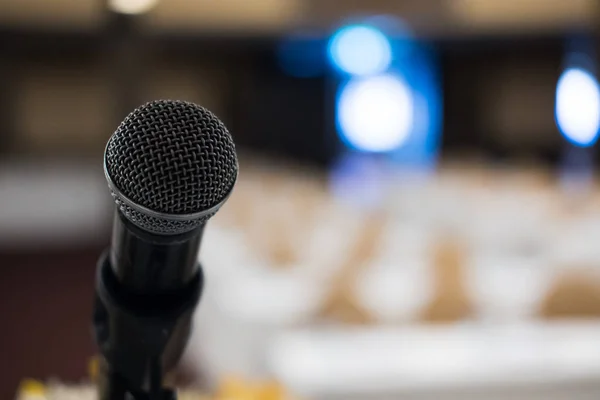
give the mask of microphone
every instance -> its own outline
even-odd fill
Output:
[[[116,205],[110,249],[101,256],[98,265],[93,323],[95,338],[104,359],[98,394],[101,400],[175,398],[175,391],[163,388],[165,374],[177,363],[183,352],[191,330],[191,319],[202,290],[203,276],[197,257],[206,222],[217,212],[232,192],[238,173],[238,164],[233,140],[224,124],[208,110],[192,103],[182,101],[160,100],[145,104],[128,115],[109,139],[104,156],[104,169],[109,188]]]

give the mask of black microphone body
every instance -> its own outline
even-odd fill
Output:
[[[197,259],[206,222],[216,213],[230,195],[237,177],[237,159],[232,139],[223,124],[209,111],[192,103],[165,100],[148,103],[133,111],[122,123],[107,144],[104,161],[105,173],[111,193],[116,203],[110,248],[100,258],[98,263],[93,321],[95,339],[102,355],[99,394],[99,400],[163,400],[175,398],[175,391],[163,387],[165,375],[174,367],[183,353],[192,329],[192,317],[204,284],[202,269]]]
[[[205,224],[185,234],[165,236],[153,234],[140,229],[127,220],[120,212],[116,210],[113,225],[110,255],[110,260],[113,271],[122,285],[133,292],[150,293],[181,289],[190,281],[197,272],[199,267],[197,257]]]
[[[110,250],[103,254],[98,264],[97,289],[94,317],[96,339],[104,358],[99,390],[100,400],[125,400],[128,393],[139,399],[145,399],[152,392],[157,399],[173,398],[173,392],[162,388],[164,375],[176,365],[184,350],[191,332],[193,313],[201,295],[203,284],[202,270],[197,260],[204,224],[191,231],[176,235],[159,235],[142,230],[129,221],[120,211],[115,211]]]

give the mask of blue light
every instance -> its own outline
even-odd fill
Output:
[[[386,152],[397,148],[405,142],[413,130],[414,104],[413,93],[407,83],[399,76],[389,74],[363,78],[356,78],[349,81],[340,91],[336,110],[338,131],[342,140],[348,145],[356,150],[368,152]]]
[[[352,25],[341,29],[331,38],[328,48],[328,53],[331,61],[334,66],[341,71],[353,75],[371,75],[380,73],[384,71],[390,66],[392,59],[392,52],[390,43],[383,33],[371,26],[367,25]]]
[[[390,155],[397,164],[416,166],[420,168],[432,168],[437,161],[440,147],[440,138],[442,133],[443,107],[437,60],[432,48],[423,44],[415,44],[409,57],[396,64],[397,68],[403,71],[403,75],[412,88],[414,95],[414,106],[413,129],[407,140]]]
[[[575,145],[582,147],[593,145],[597,139],[600,126],[600,88],[597,81],[592,74],[582,68],[569,68],[562,74],[557,83],[555,116],[557,125],[566,139]]]

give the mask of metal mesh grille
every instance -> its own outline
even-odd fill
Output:
[[[223,123],[209,111],[195,104],[181,101],[160,100],[148,103],[138,108],[127,116],[110,139],[105,154],[107,172],[116,187],[133,202],[156,212],[168,214],[191,214],[210,209],[224,200],[232,189],[237,173],[237,162],[234,144],[230,135]],[[151,217],[143,216],[144,220]]]
[[[169,235],[182,233],[193,229],[204,223],[214,215],[214,212],[203,216],[202,218],[194,219],[183,221],[175,220],[171,220],[163,218],[158,218],[144,214],[123,203],[115,193],[111,192],[119,209],[123,215],[137,226],[147,231],[162,234],[169,234]]]

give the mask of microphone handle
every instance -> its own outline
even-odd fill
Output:
[[[97,269],[93,323],[95,340],[106,363],[98,389],[100,400],[125,400],[125,398],[161,400],[174,397],[174,392],[162,388],[164,374],[170,371],[179,360],[187,343],[192,327],[192,318],[203,288],[203,273],[196,258],[204,227],[181,235],[171,236],[154,235],[137,228],[116,212],[111,249],[100,257]]]
[[[149,294],[177,290],[188,284],[198,272],[197,258],[204,230],[204,224],[193,230],[179,235],[157,235],[140,229],[123,216],[121,212],[116,209],[114,217],[110,255],[110,261],[114,272],[121,284],[134,292]]]

